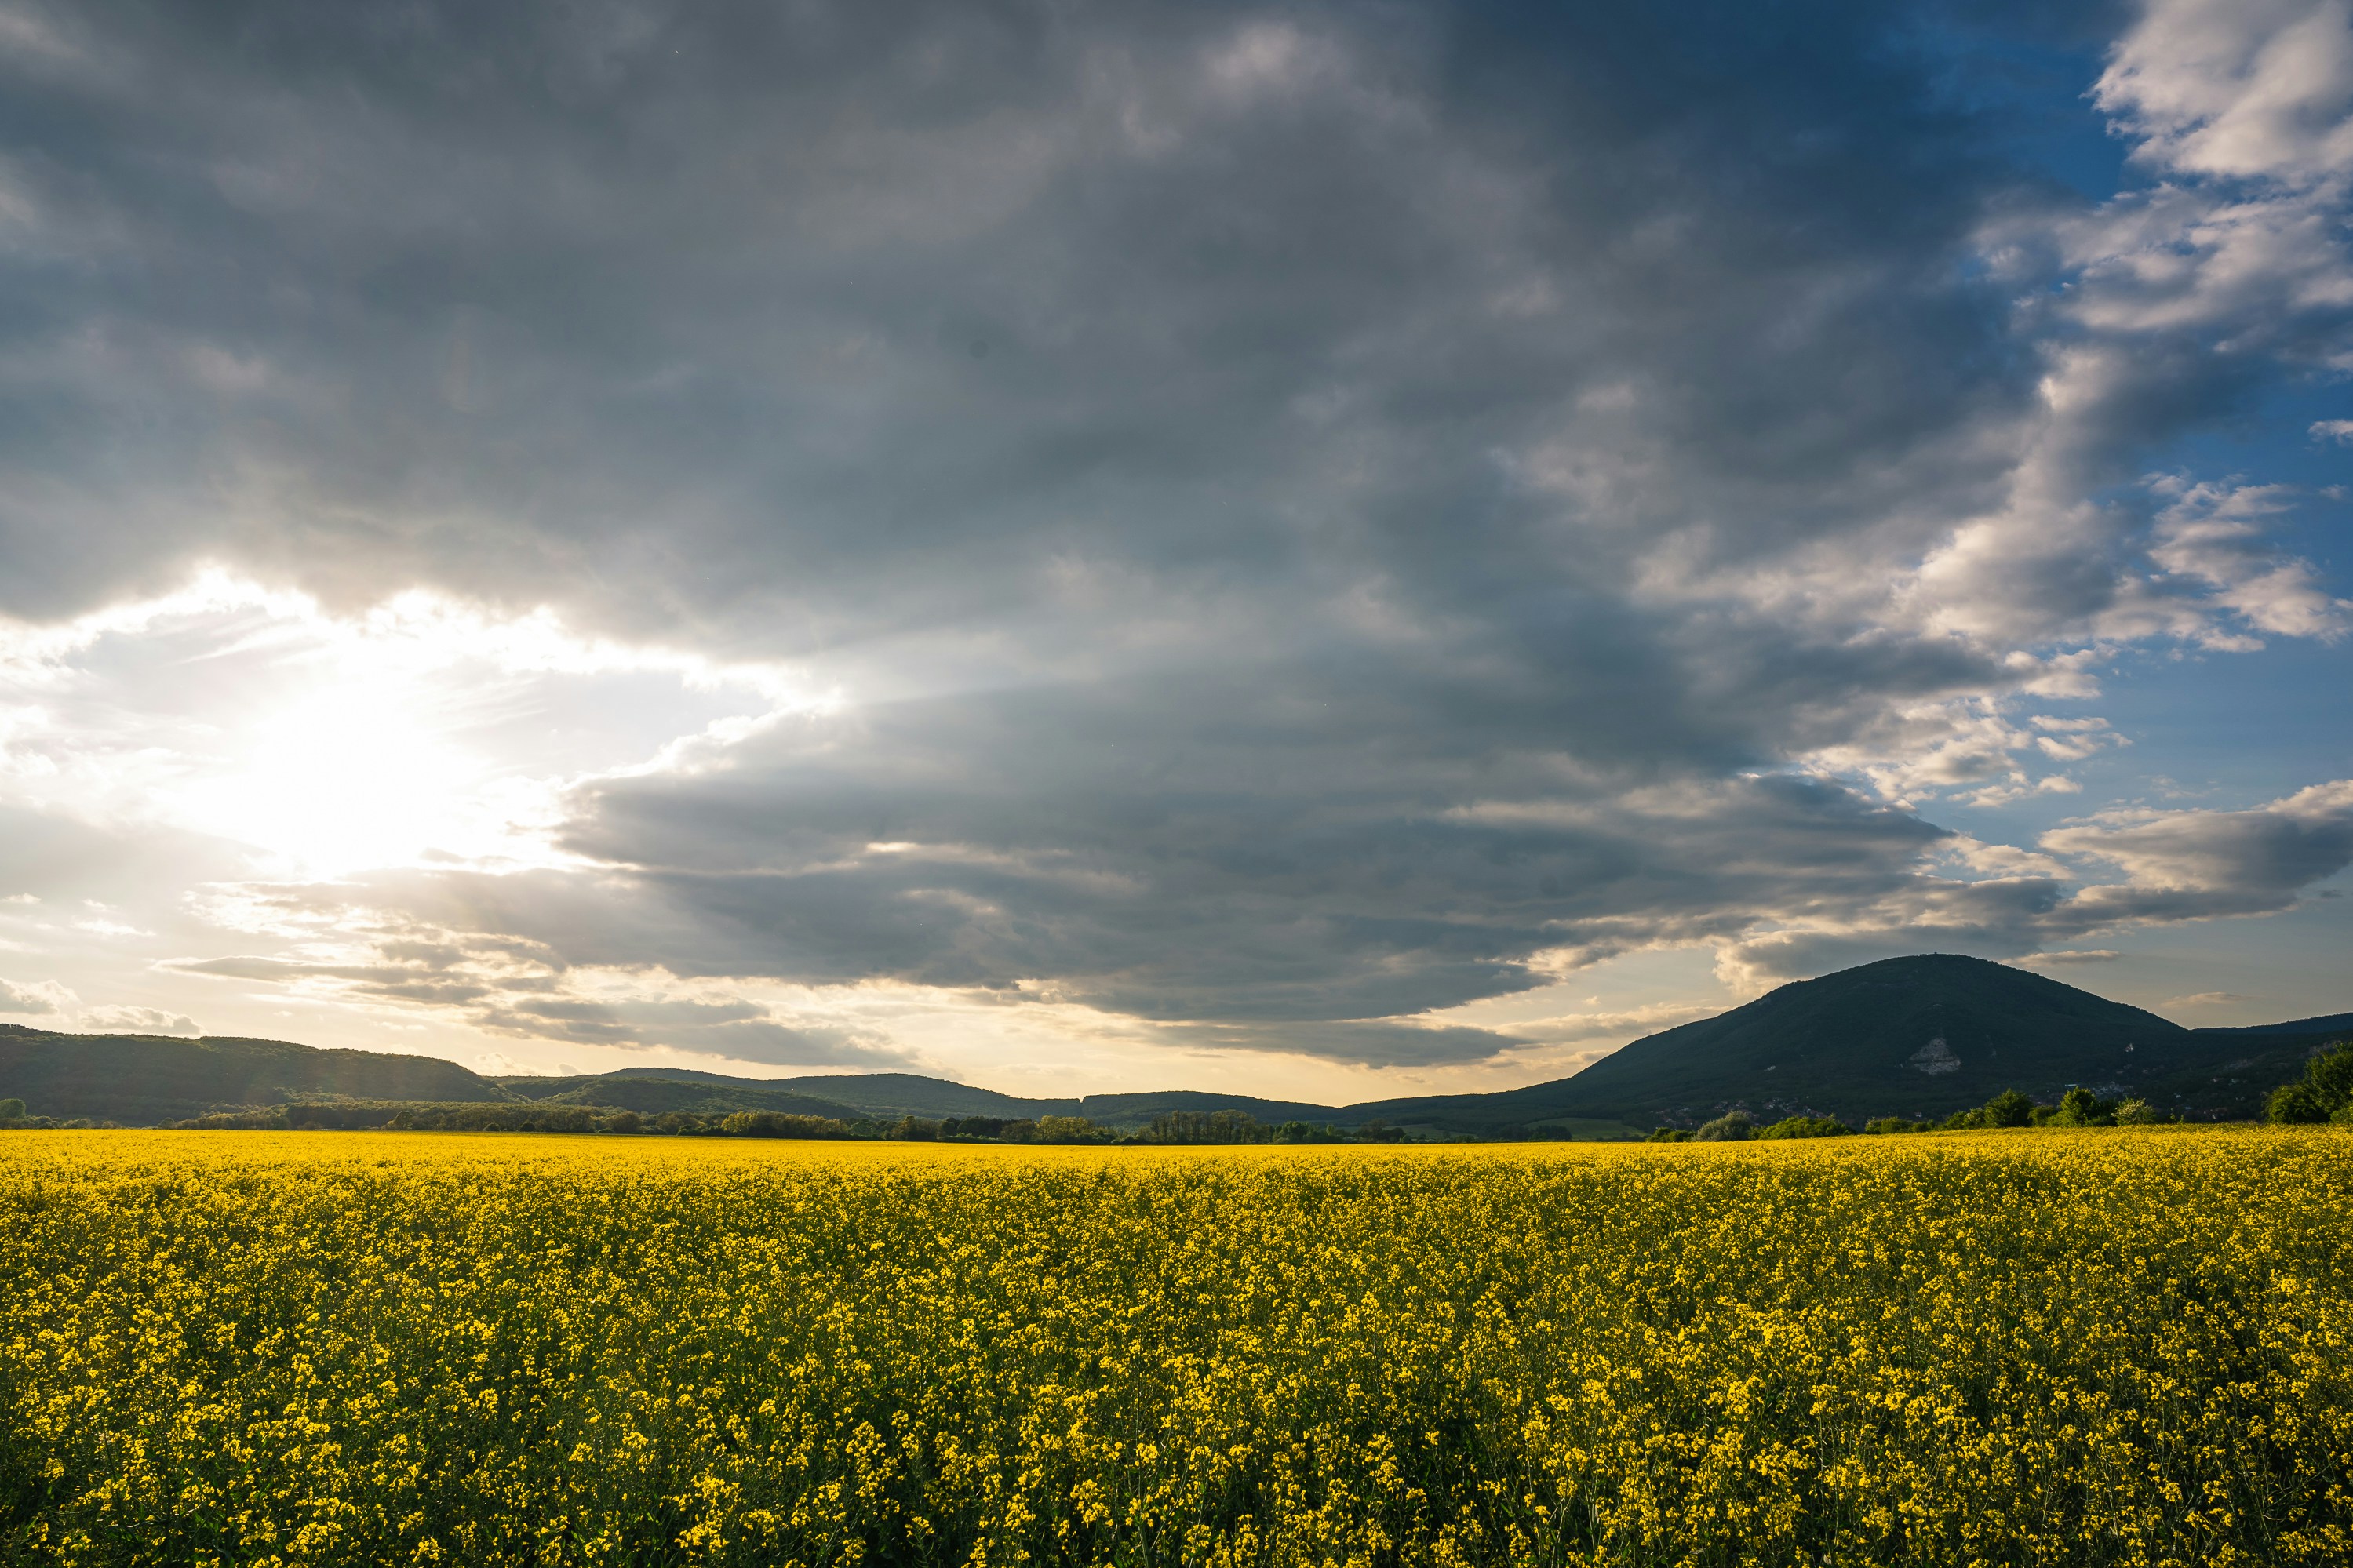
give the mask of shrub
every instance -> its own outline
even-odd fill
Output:
[[[2162,1123],[2170,1120],[2143,1099],[2135,1098],[2123,1101],[2115,1108],[2115,1121],[2120,1125],[2147,1125]]]
[[[2072,1127],[2108,1126],[2116,1124],[2115,1103],[2098,1098],[2092,1090],[2077,1086],[2067,1090],[2059,1106],[2054,1109],[2045,1124]]]
[[[1688,1141],[1692,1134],[1684,1130],[1665,1126],[1661,1126],[1646,1138],[1645,1142],[1677,1142]]]
[[[839,1121],[821,1117],[765,1110],[732,1112],[720,1122],[719,1130],[727,1135],[775,1138],[822,1139],[848,1137],[849,1129]]]
[[[1894,1134],[1930,1131],[1933,1124],[1926,1121],[1912,1121],[1902,1117],[1890,1116],[1871,1119],[1862,1131],[1868,1134]]]
[[[26,1101],[20,1098],[11,1097],[0,1100],[0,1122],[26,1120],[28,1114]]]
[[[1697,1141],[1745,1141],[1755,1136],[1756,1125],[1753,1118],[1745,1110],[1736,1110],[1706,1122],[1694,1134]]]

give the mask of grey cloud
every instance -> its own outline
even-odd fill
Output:
[[[1922,949],[2066,964],[2114,955],[2050,947],[2134,923],[2265,912],[2353,860],[2345,785],[2322,786],[2251,813],[2182,812],[2053,831],[2045,849],[2123,870],[2126,880],[2081,886],[2056,871],[1954,879],[1926,862],[1947,843],[1941,829],[1827,782],[1776,775],[1700,785],[1610,786],[1568,800],[1557,776],[1514,800],[1498,767],[1479,805],[1430,811],[1425,797],[1394,787],[1403,772],[1299,774],[1288,811],[1271,788],[1252,795],[1262,832],[1232,839],[1233,802],[1201,810],[1197,779],[1164,756],[1114,760],[1115,747],[1035,755],[1000,779],[968,777],[942,791],[923,753],[881,745],[870,715],[863,747],[814,745],[871,769],[823,783],[783,748],[776,772],[609,785],[575,849],[659,851],[660,859],[587,886],[568,875],[415,874],[316,895],[520,936],[568,970],[659,965],[681,976],[846,984],[877,979],[1074,1001],[1173,1026],[1168,1038],[1391,1066],[1482,1060],[1525,1044],[1516,1035],[1420,1025],[1407,1015],[1543,984],[1556,968],[1662,942],[1716,942],[1726,975],[1749,987]],[[560,1005],[527,1010],[556,1038],[638,1038],[646,1026],[586,1011],[571,1034],[543,1022],[574,1016]],[[907,736],[935,737],[938,726],[917,717]]]
[[[2053,852],[2094,858],[2124,870],[2125,883],[2087,889],[2076,901],[2085,910],[2113,918],[2194,918],[2200,913],[2251,913],[2283,908],[2304,888],[2353,865],[2353,780],[2314,786],[2252,811],[2176,811],[2064,828],[2045,835],[2042,843]]]
[[[2032,365],[2002,353],[2007,290],[1955,280],[1983,201],[2013,187],[1883,47],[1869,7],[1821,6],[1800,52],[1733,6],[1705,18],[1589,17],[1545,49],[1473,13],[1150,6],[643,7],[607,35],[551,9],[411,8],[402,20],[258,5],[73,11],[55,26],[88,43],[79,64],[16,60],[18,164],[41,230],[89,266],[28,275],[10,334],[19,414],[9,591],[37,614],[195,554],[227,554],[353,594],[412,575],[474,593],[555,597],[638,626],[732,616],[807,646],[957,620],[1003,624],[1062,557],[1107,560],[1179,582],[1280,578],[1324,594],[1368,571],[1472,605],[1530,558],[1621,557],[1658,531],[1737,514],[1715,547],[1741,555],[1998,479],[1975,437],[2031,397]],[[60,515],[87,521],[71,552],[53,548]],[[140,428],[131,468],[105,459]]]
[[[174,963],[169,966],[185,972],[229,978],[279,981],[322,972],[322,968],[290,961],[255,956],[232,956],[218,959]]]
[[[759,1009],[676,1004],[614,1004],[544,1000],[480,1009],[473,1020],[488,1032],[513,1037],[631,1048],[659,1046],[697,1054],[775,1066],[859,1066],[872,1068],[905,1068],[915,1064],[910,1055],[884,1041],[846,1028],[794,1026],[764,1016]],[[683,1016],[698,1021],[675,1022]]]
[[[1431,1026],[1399,1016],[1542,984],[1561,949],[1587,958],[1658,942],[1732,936],[1768,910],[1847,906],[1896,895],[1939,830],[1822,782],[1778,777],[1662,787],[1631,804],[1603,789],[1577,803],[1511,793],[1509,773],[1430,773],[1458,790],[1490,784],[1489,803],[1458,812],[1430,781],[1401,789],[1402,770],[1352,778],[1299,763],[1288,795],[1211,790],[1234,757],[1121,759],[1111,743],[1007,762],[1005,775],[938,790],[923,746],[934,726],[911,714],[902,752],[868,737],[855,774],[818,781],[777,756],[778,772],[615,787],[598,828],[663,862],[588,880],[563,873],[417,873],[312,889],[320,906],[401,910],[446,927],[520,934],[569,970],[655,966],[691,979],[759,977],[822,984],[882,980],[1071,1000],[1180,1026],[1168,1037],[1382,1063],[1479,1060],[1525,1042],[1485,1030]],[[972,754],[951,738],[937,762]]]
[[[2044,946],[2140,924],[2266,914],[2290,908],[2307,889],[2353,865],[2353,781],[2335,781],[2246,811],[2145,811],[2053,829],[2039,839],[2043,849],[2087,863],[2089,877],[2123,875],[2073,887],[2055,876],[2000,877],[1968,883],[1920,878],[1872,906],[1858,904],[1837,920],[1809,929],[1751,936],[1725,947],[1724,970],[1751,986],[1912,952],[1950,951],[2035,963],[2073,963],[2114,959],[2113,952],[2043,952]]]
[[[500,972],[523,953],[526,962],[543,963],[546,949],[503,933],[444,932],[437,938],[411,931],[369,944],[376,956],[404,961],[388,963],[352,963],[248,955],[171,962],[164,967],[185,973],[278,983],[326,982],[355,999],[450,1011],[488,1033],[628,1048],[664,1047],[774,1065],[906,1067],[913,1058],[889,1042],[848,1027],[779,1023],[767,1008],[742,998],[683,996],[606,988],[606,994],[588,995],[571,990],[560,966],[523,974]],[[337,889],[280,889],[280,907],[332,908]],[[0,1005],[10,994],[0,982]]]
[[[2156,196],[2096,209],[2017,165],[1882,6],[1598,8],[918,5],[299,7],[256,3],[44,12],[57,47],[0,61],[0,157],[26,227],[0,268],[0,607],[47,617],[216,559],[355,604],[411,582],[733,656],[803,658],[849,700],[737,748],[712,771],[586,784],[564,839],[599,871],[385,875],[284,896],[370,911],[382,963],[282,969],[555,1039],[733,1041],[730,1051],[871,1051],[758,1021],[597,1012],[562,983],[577,967],[1054,994],[1242,1041],[1363,1061],[1465,1060],[1503,1039],[1396,1020],[1541,983],[1556,966],[1665,941],[1736,942],[1731,963],[1784,966],[1938,931],[2022,953],[2112,921],[2280,906],[2261,875],[2080,896],[2048,875],[1954,883],[1921,870],[1940,827],[1792,768],[1905,742],[1914,708],[2009,692],[2069,638],[2195,636],[2227,593],[2285,629],[2326,625],[2249,539],[2205,540],[2152,584],[2147,516],[2094,498],[2336,331],[2297,209],[2246,220],[2268,267],[2253,288],[2156,298],[2132,266],[2180,237]],[[1937,786],[2001,775],[1991,741],[1918,769]],[[2158,838],[2108,836],[2091,852],[2159,858]],[[2323,828],[2274,855],[2333,854]]]

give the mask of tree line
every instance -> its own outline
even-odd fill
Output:
[[[2152,1125],[2179,1121],[2140,1099],[2108,1100],[2087,1088],[2073,1087],[2054,1104],[2042,1104],[2016,1089],[2006,1089],[1980,1106],[1959,1110],[1937,1121],[1883,1116],[1866,1121],[1860,1131],[1874,1135],[1976,1129]],[[2353,1040],[2340,1040],[2314,1054],[2302,1079],[2274,1089],[2267,1101],[2264,1121],[2278,1125],[2353,1124]],[[1853,1135],[1858,1130],[1834,1118],[1799,1114],[1763,1126],[1746,1110],[1735,1110],[1706,1122],[1694,1131],[1662,1126],[1649,1135],[1649,1142],[1732,1141]]]
[[[822,1140],[869,1140],[1052,1144],[1182,1145],[1393,1142],[1406,1140],[1405,1131],[1377,1120],[1351,1128],[1297,1121],[1269,1124],[1240,1110],[1164,1111],[1142,1128],[1124,1131],[1079,1116],[1007,1118],[981,1115],[934,1119],[913,1116],[849,1120],[765,1110],[640,1112],[615,1108],[533,1102],[433,1102],[339,1100],[309,1100],[216,1112],[171,1123],[177,1130],[492,1131]],[[29,1127],[114,1126],[88,1121],[69,1122],[26,1115],[23,1100],[0,1100],[0,1123]]]
[[[1983,1105],[1957,1111],[1938,1121],[1890,1116],[1870,1119],[1860,1131],[1866,1135],[1881,1135],[1957,1130],[2044,1126],[2087,1127],[2158,1124],[2177,1120],[2138,1099],[2105,1100],[2089,1089],[2071,1087],[2057,1104],[2042,1105],[2015,1089],[2006,1089]],[[1718,1141],[1831,1137],[1855,1134],[1858,1130],[1834,1118],[1799,1114],[1763,1126],[1746,1110],[1734,1110],[1691,1131],[1662,1126],[1648,1136],[1651,1142]]]

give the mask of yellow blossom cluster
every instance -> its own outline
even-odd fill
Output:
[[[333,1133],[0,1132],[0,1563],[747,1564],[2348,1563],[2353,1547],[2353,1140],[2336,1131],[2163,1129],[1682,1145],[1169,1151]]]

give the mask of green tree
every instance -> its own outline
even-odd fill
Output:
[[[2303,1079],[2275,1089],[2266,1106],[2266,1121],[2285,1124],[2328,1122],[2332,1121],[2353,1122],[2353,1040],[2339,1040],[2308,1061]]]
[[[2024,1127],[2033,1124],[2035,1106],[2031,1098],[2013,1089],[2003,1090],[1984,1106],[1982,1126],[2000,1128]]]
[[[2116,1125],[2116,1107],[2114,1103],[2101,1099],[2087,1088],[2077,1087],[2068,1089],[2048,1124],[2073,1127],[2107,1126]]]
[[[8,1121],[25,1120],[28,1114],[26,1101],[20,1098],[11,1097],[0,1100],[0,1121]]]
[[[1745,1141],[1756,1136],[1756,1125],[1753,1118],[1745,1110],[1736,1110],[1704,1123],[1694,1135],[1697,1141]]]
[[[1229,1109],[1208,1112],[1182,1110],[1167,1111],[1155,1116],[1145,1134],[1145,1141],[1158,1143],[1192,1144],[1226,1144],[1268,1142],[1273,1131],[1246,1111]]]
[[[1002,1133],[1007,1124],[1007,1119],[975,1115],[963,1118],[947,1118],[940,1123],[940,1137],[946,1138],[996,1139]]]

